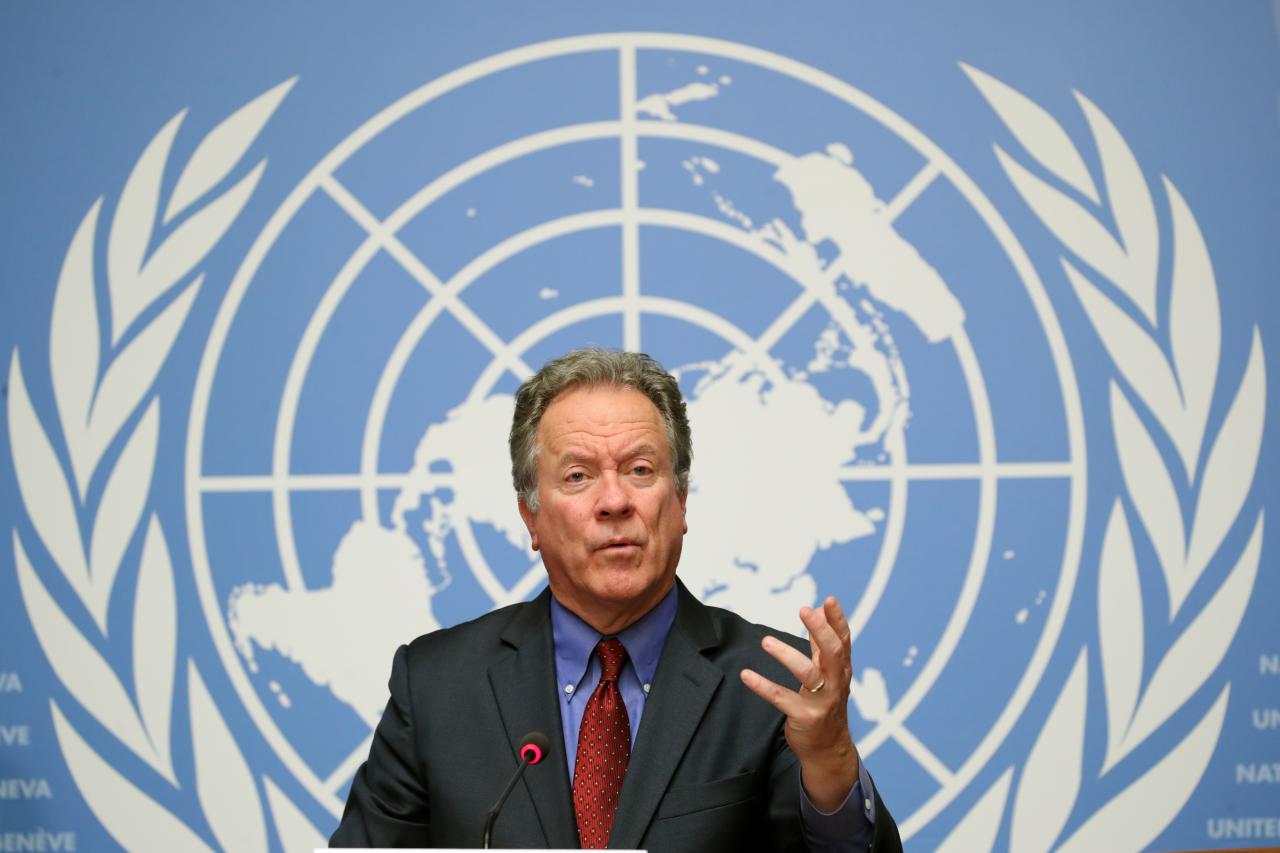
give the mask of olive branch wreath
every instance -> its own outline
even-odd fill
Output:
[[[126,181],[110,222],[105,255],[106,288],[95,283],[96,247],[103,198],[94,201],[70,242],[56,287],[50,330],[50,377],[66,466],[32,403],[17,349],[10,360],[7,410],[12,457],[19,489],[33,531],[62,577],[53,580],[72,591],[81,606],[70,612],[59,605],[32,563],[17,525],[12,535],[19,586],[34,632],[56,676],[84,711],[177,793],[185,786],[175,772],[172,750],[178,664],[175,590],[170,552],[159,516],[147,510],[159,440],[160,400],[152,387],[177,338],[204,278],[194,271],[240,215],[263,175],[265,159],[232,182],[231,174],[295,82],[294,77],[265,92],[224,120],[202,139],[182,169],[160,217],[161,189],[173,142],[187,113],[181,110],[150,140]],[[265,852],[269,846],[267,823],[256,781],[193,659],[185,667],[196,798],[213,839],[224,849]],[[59,747],[75,783],[94,816],[118,843],[130,850],[209,850],[207,840],[98,753],[54,697],[49,707]],[[269,776],[260,777],[279,840],[286,849],[311,849],[324,843],[310,822]],[[129,548],[142,533],[131,614],[124,620],[107,618],[130,604],[115,594]],[[109,635],[108,627],[131,621],[131,638]],[[131,680],[112,662],[130,659]],[[107,317],[100,314],[99,297],[103,289]],[[117,445],[121,447],[111,464],[102,464]]]
[[[1247,365],[1215,436],[1207,434],[1220,376],[1221,323],[1214,271],[1199,225],[1171,179],[1161,176],[1172,228],[1167,317],[1158,311],[1160,226],[1150,189],[1129,146],[1105,114],[1084,95],[1074,92],[1089,128],[1101,168],[1103,195],[1066,131],[1048,112],[1013,88],[973,67],[961,67],[1049,181],[995,145],[995,155],[1018,194],[1063,246],[1062,269],[1119,375],[1110,382],[1111,427],[1126,497],[1113,502],[1099,557],[1097,650],[1106,709],[1105,756],[1096,778],[1103,778],[1168,721],[1214,676],[1240,625],[1256,578],[1262,544],[1263,512],[1259,509],[1247,542],[1228,572],[1211,572],[1218,586],[1194,615],[1183,612],[1244,506],[1256,471],[1265,420],[1265,364],[1258,327],[1253,328]],[[1213,703],[1175,747],[1061,839],[1083,785],[1089,649],[1083,646],[1023,765],[1012,801],[1009,850],[1139,850],[1152,842],[1183,807],[1208,766],[1223,724],[1231,683],[1225,682]],[[991,849],[1001,828],[1015,772],[1011,766],[990,786],[942,844],[945,850]],[[1146,673],[1146,622],[1151,601],[1168,601],[1167,627],[1177,635]],[[1160,573],[1141,573],[1130,524],[1133,515],[1156,557]],[[1173,447],[1178,467],[1170,471],[1159,448],[1161,439]],[[1191,505],[1189,529],[1182,508],[1185,496]]]

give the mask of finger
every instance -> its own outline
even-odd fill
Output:
[[[810,644],[811,656],[816,663],[820,656],[820,647],[812,632],[806,631]],[[803,605],[800,611],[800,616],[803,624],[805,624],[807,629],[807,622],[812,608]]]
[[[740,678],[745,686],[788,718],[794,716],[801,708],[801,699],[797,692],[783,687],[773,682],[750,669],[743,669],[740,673]]]
[[[807,613],[802,610],[802,618],[810,635],[811,643],[816,643],[821,656],[825,662],[829,660],[838,664],[842,656],[847,659],[848,655],[844,645],[835,631],[829,623],[825,610],[816,610],[806,607]]]
[[[762,641],[762,648],[789,671],[799,681],[801,686],[806,687],[818,684],[822,677],[821,673],[816,663],[810,658],[791,646],[771,636],[766,636]]]
[[[833,599],[829,598],[821,610],[811,611],[807,614],[806,625],[809,629],[811,638],[819,647],[817,662],[823,678],[830,683],[848,685],[852,670],[848,641],[842,640],[836,629],[829,620],[828,605]]]
[[[847,618],[836,596],[828,596],[823,604],[828,623],[846,648],[849,646],[851,633]]]

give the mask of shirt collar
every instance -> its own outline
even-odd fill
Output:
[[[617,635],[627,652],[629,659],[642,685],[651,683],[668,634],[674,621],[678,598],[674,582],[671,590],[648,612]],[[553,595],[550,606],[557,677],[559,684],[580,684],[588,669],[594,649],[603,635],[561,604]]]

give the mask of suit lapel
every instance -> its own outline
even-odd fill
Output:
[[[571,803],[564,743],[554,676],[555,669],[549,607],[549,591],[545,591],[537,599],[521,608],[502,634],[502,639],[513,650],[490,668],[488,674],[512,750],[529,731],[543,731],[550,741],[550,751],[540,766],[527,769],[522,781],[538,815],[547,846],[553,848],[575,848],[578,841]]]
[[[703,656],[702,652],[719,644],[708,611],[678,581],[679,601],[676,617],[659,662],[650,696],[647,701],[624,782],[610,838],[610,847],[626,849],[638,847],[681,759],[723,677],[723,673]]]

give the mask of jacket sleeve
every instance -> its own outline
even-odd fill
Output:
[[[828,815],[818,811],[808,799],[803,789],[798,762],[780,732],[785,758],[781,764],[793,769],[793,782],[797,795],[794,808],[798,811],[805,848],[812,853],[901,853],[902,845],[896,823],[881,798],[864,762],[860,760],[858,780],[840,808]],[[809,653],[809,643],[799,638],[788,638],[793,647],[805,654]],[[787,784],[775,779],[775,785]]]
[[[368,758],[355,775],[340,824],[330,839],[330,847],[430,847],[430,814],[429,793],[424,781],[423,769],[415,747],[407,646],[401,646],[395,654],[389,684],[390,698],[374,734]]]
[[[859,779],[842,805],[832,813],[820,812],[809,800],[801,785],[801,816],[810,853],[860,853],[865,850],[874,853],[901,853],[902,848],[896,824],[881,800],[864,762],[860,762]]]
[[[874,832],[870,848],[873,853],[902,853],[903,848],[897,825],[892,817],[873,784],[872,784],[875,815]]]

